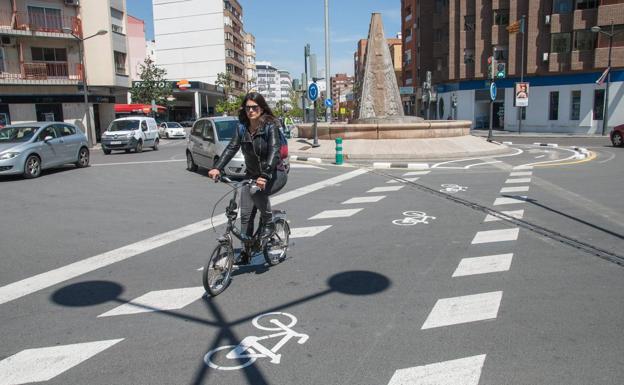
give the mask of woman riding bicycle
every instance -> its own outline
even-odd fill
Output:
[[[214,166],[207,175],[214,180],[218,179],[224,168],[240,148],[245,159],[246,169],[246,176],[256,180],[256,184],[260,190],[252,194],[250,185],[244,186],[241,191],[241,228],[246,235],[253,236],[254,220],[256,212],[258,209],[264,226],[261,233],[263,238],[269,237],[274,231],[272,212],[269,196],[281,190],[287,182],[287,173],[280,156],[279,120],[275,117],[261,94],[254,92],[250,92],[244,97],[239,114],[239,121],[242,127],[238,129]],[[241,263],[249,263],[250,255],[244,251],[241,256]]]

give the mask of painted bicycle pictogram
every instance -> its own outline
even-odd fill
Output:
[[[278,364],[281,362],[281,354],[276,353],[292,338],[297,338],[297,344],[304,344],[310,337],[306,334],[295,332],[292,328],[297,322],[297,318],[289,313],[277,312],[272,312],[259,315],[252,320],[252,324],[258,329],[268,331],[279,331],[262,337],[255,336],[250,336],[246,337],[237,345],[231,345],[221,346],[208,352],[204,357],[204,361],[210,368],[221,370],[236,370],[241,369],[253,364],[259,358],[269,358],[271,363]],[[282,337],[273,347],[269,348],[259,342],[278,337]]]
[[[439,192],[455,193],[465,191],[467,191],[468,187],[462,186],[455,184],[443,184],[441,185],[442,189],[438,191],[441,191]]]
[[[429,224],[428,220],[433,220],[437,217],[427,215],[425,212],[417,211],[407,211],[402,213],[405,217],[405,218],[393,220],[392,223],[396,225],[406,226],[409,225],[415,225],[419,223]]]

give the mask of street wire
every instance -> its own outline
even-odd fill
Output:
[[[474,210],[483,212],[501,219],[507,222],[520,227],[554,240],[576,249],[624,267],[624,256],[612,252],[579,240],[530,222],[510,216],[501,212],[468,200],[464,199],[436,190],[415,182],[370,168],[368,172],[401,182],[414,188],[468,207]],[[517,197],[519,200],[524,198]]]

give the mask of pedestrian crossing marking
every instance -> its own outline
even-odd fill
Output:
[[[472,241],[472,244],[492,243],[496,242],[511,241],[517,240],[519,233],[519,228],[511,228],[509,229],[493,230],[485,231],[481,231],[477,233]]]
[[[531,178],[510,178],[512,179],[508,179],[504,182],[507,184],[514,184],[525,183],[529,183],[531,182]]]
[[[522,219],[524,214],[524,210],[516,210],[512,211],[501,211],[501,213],[513,218],[520,219]],[[488,214],[485,219],[484,222],[500,221],[502,219],[496,216],[495,216]]]
[[[532,170],[533,168],[533,166],[521,165],[520,166],[516,166],[512,168],[515,170]]]
[[[390,184],[403,183],[410,182],[414,182],[420,178],[418,177],[409,177],[407,178],[401,178],[404,180],[398,180],[392,179],[386,182],[386,183]]]
[[[405,186],[401,185],[399,186],[388,186],[376,187],[371,189],[366,192],[368,193],[375,193],[384,192],[397,191],[403,188]]]
[[[403,173],[403,177],[416,176],[421,176],[429,174],[432,171],[411,171],[413,172],[408,172],[404,174]]]
[[[517,172],[512,172],[510,173],[510,177],[530,176],[532,176],[533,173],[530,171],[521,171]]]
[[[442,299],[438,300],[426,320],[421,329],[428,329],[452,325],[479,321],[496,318],[502,297],[503,291],[492,292]]]
[[[291,228],[290,239],[299,238],[312,237],[317,235],[327,229],[332,227],[330,224],[325,226],[317,226],[307,227]]]
[[[347,204],[372,203],[377,202],[385,198],[387,196],[366,196],[362,197],[355,197],[341,203],[344,204],[342,205]]]
[[[502,205],[514,204],[525,203],[527,198],[527,196],[516,196],[515,198],[507,197],[502,197],[496,198],[496,199],[493,205],[495,206]],[[521,199],[516,199],[519,198]]]
[[[409,368],[397,370],[392,377],[388,385],[478,385],[483,365],[484,365],[486,354],[468,357]]]
[[[525,192],[529,191],[529,186],[513,186],[511,187],[505,187],[500,190],[500,193],[506,193],[521,192]]]
[[[118,343],[124,339],[120,339],[116,339],[66,345],[29,349],[24,350],[0,361],[0,385],[12,385],[48,381]]]
[[[364,208],[357,208],[355,209],[330,210],[326,210],[312,217],[308,218],[309,220],[318,219],[338,218],[345,217],[349,217],[356,214]]]
[[[511,252],[506,254],[492,255],[479,257],[467,258],[462,259],[459,264],[452,277],[456,277],[483,274],[496,272],[509,271],[513,255]]]
[[[187,288],[173,289],[148,292],[143,295],[98,316],[99,317],[105,317],[135,314],[167,310],[175,310],[183,308],[202,297],[205,292],[204,287],[191,287]]]

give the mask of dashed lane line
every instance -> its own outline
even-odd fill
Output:
[[[485,256],[469,258],[465,258],[461,260],[452,277],[456,277],[467,276],[508,271],[510,268],[513,255],[512,253],[502,254]]]
[[[501,290],[494,292],[475,294],[450,298],[440,299],[437,301],[421,328],[422,330],[440,327],[486,320],[496,318],[498,313],[499,308],[503,293]]]

